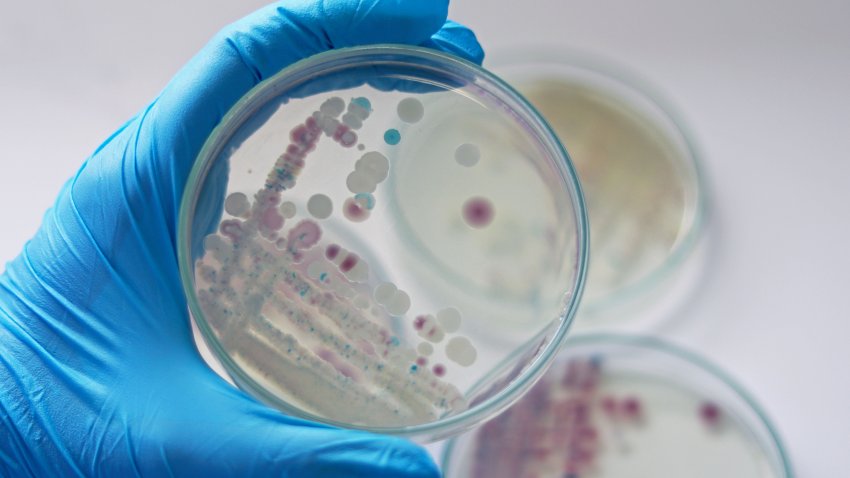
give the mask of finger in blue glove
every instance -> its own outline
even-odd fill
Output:
[[[195,350],[177,268],[176,247],[177,211],[188,174],[202,144],[230,107],[255,85],[295,61],[327,49],[374,43],[407,43],[444,50],[480,63],[483,54],[471,30],[446,20],[447,0],[293,0],[273,4],[224,29],[176,75],[157,98],[101,145],[63,189],[38,232],[0,278],[0,476],[149,476],[432,477],[440,474],[424,450],[405,440],[328,427],[285,416],[259,403],[228,384],[207,367]]]

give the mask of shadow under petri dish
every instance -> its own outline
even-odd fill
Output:
[[[498,59],[493,69],[526,97],[546,119],[564,144],[579,173],[586,200],[591,229],[591,257],[587,283],[577,326],[593,326],[606,323],[619,324],[629,319],[632,310],[617,308],[623,304],[644,305],[641,300],[656,291],[690,252],[699,230],[704,199],[693,148],[677,123],[654,99],[625,81],[579,62],[543,57],[516,55],[520,60]]]
[[[792,472],[782,445],[770,424],[758,408],[738,386],[700,358],[654,339],[624,336],[578,336],[568,340],[554,365],[527,395],[501,415],[472,432],[452,440],[444,453],[444,473],[447,478],[509,478],[529,476],[544,478],[670,477],[711,478],[720,476],[743,478],[790,478]]]

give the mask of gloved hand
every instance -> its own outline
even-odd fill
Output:
[[[423,449],[399,439],[337,429],[288,417],[253,400],[221,379],[205,365],[194,347],[176,259],[176,220],[184,184],[204,140],[232,105],[254,85],[297,60],[330,48],[382,42],[418,44],[451,51],[479,63],[484,55],[470,30],[446,20],[448,0],[291,0],[271,5],[221,31],[167,86],[157,99],[106,140],[64,187],[38,232],[0,278],[0,476],[179,476],[400,477],[439,476],[438,470]]]

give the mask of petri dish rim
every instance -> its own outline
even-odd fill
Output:
[[[177,251],[180,276],[191,319],[197,324],[205,342],[237,385],[266,403],[298,417],[335,426],[432,441],[456,434],[507,407],[540,378],[559,351],[580,304],[587,273],[589,250],[589,228],[585,202],[578,174],[566,150],[551,127],[541,114],[510,85],[479,65],[447,53],[423,47],[393,44],[378,44],[329,50],[298,61],[256,85],[225,114],[206,140],[191,169],[182,195],[177,227]],[[559,318],[560,324],[546,347],[525,369],[524,373],[509,386],[473,407],[457,414],[428,423],[399,427],[368,427],[333,421],[295,408],[268,392],[244,372],[224,350],[204,317],[195,293],[191,225],[203,181],[228,139],[256,109],[251,108],[272,90],[278,94],[284,91],[278,83],[288,77],[304,79],[317,72],[328,73],[346,67],[345,62],[360,58],[372,59],[395,56],[426,61],[430,64],[462,71],[470,78],[481,78],[495,88],[484,91],[502,101],[508,100],[520,110],[511,112],[520,116],[521,120],[537,126],[547,149],[560,161],[558,165],[572,202],[577,242],[575,280],[569,293],[569,300]],[[290,78],[288,86],[301,85]],[[391,64],[401,62],[397,60],[381,60]],[[530,342],[540,338],[536,336]]]
[[[679,237],[664,262],[636,282],[619,289],[605,298],[582,305],[582,313],[592,314],[616,308],[650,293],[654,287],[674,275],[695,249],[710,218],[709,197],[702,165],[704,155],[691,130],[676,107],[649,81],[631,69],[593,53],[565,47],[532,44],[505,48],[490,54],[485,62],[486,66],[498,70],[504,68],[538,65],[579,69],[602,77],[616,84],[624,90],[634,93],[658,109],[659,113],[669,121],[673,132],[679,136],[687,156],[683,162],[693,171],[696,188],[694,216],[690,228]]]
[[[589,345],[614,346],[624,346],[638,348],[655,353],[665,354],[670,357],[687,363],[716,378],[736,396],[755,414],[759,421],[759,425],[763,426],[780,461],[782,478],[794,478],[795,474],[790,459],[783,442],[775,426],[762,408],[749,392],[725,371],[715,364],[704,357],[672,343],[653,336],[633,334],[603,333],[584,333],[572,337],[564,343],[564,349],[574,346]],[[441,456],[441,469],[445,471],[452,465],[452,453],[459,437],[455,437],[449,440],[443,449]],[[763,448],[765,443],[759,443]]]

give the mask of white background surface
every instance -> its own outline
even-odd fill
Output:
[[[473,27],[489,52],[511,44],[557,43],[599,54],[643,74],[678,107],[702,147],[712,197],[711,260],[700,288],[666,335],[712,359],[748,388],[773,419],[785,441],[800,477],[846,476],[850,467],[850,314],[847,309],[850,292],[850,68],[850,1],[736,0],[552,0],[546,1],[454,0],[451,17]],[[100,142],[157,94],[177,69],[221,27],[265,2],[254,0],[197,0],[132,2],[120,0],[3,2],[0,19],[0,202],[3,212],[0,261],[10,260],[33,233],[61,185]]]

